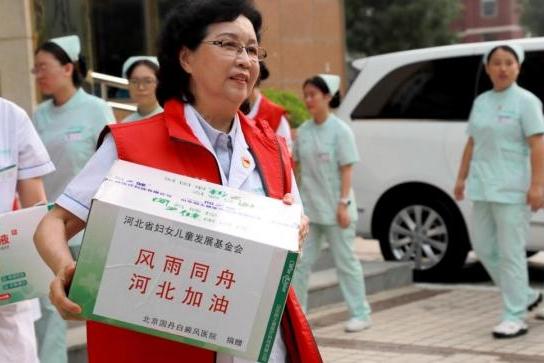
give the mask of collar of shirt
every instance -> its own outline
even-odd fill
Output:
[[[59,113],[61,113],[65,111],[74,107],[77,107],[79,102],[82,98],[84,99],[87,94],[82,88],[83,87],[79,87],[72,97],[65,103],[64,104],[60,106],[56,106],[51,98],[52,112]]]
[[[222,134],[228,136],[231,142],[236,138],[239,125],[239,121],[237,115],[235,117],[231,129],[227,134],[214,128],[210,125],[194,107],[190,106],[200,125],[207,137],[210,143],[215,150],[219,138]]]
[[[247,115],[248,118],[254,119],[258,112],[262,98],[262,95],[259,93],[250,111]]]

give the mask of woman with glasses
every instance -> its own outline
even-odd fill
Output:
[[[459,201],[464,200],[465,186],[472,203],[473,231],[471,240],[474,250],[494,282],[500,289],[503,308],[501,322],[493,328],[492,335],[496,338],[513,338],[527,333],[528,329],[525,319],[528,310],[535,308],[542,299],[542,295],[530,288],[525,247],[529,231],[531,214],[544,206],[544,123],[541,101],[533,94],[517,85],[517,80],[524,57],[524,50],[515,44],[504,44],[489,49],[483,57],[485,70],[494,88],[479,95],[474,101],[468,123],[468,138],[462,158],[454,191],[455,198]]]
[[[309,276],[313,265],[319,257],[323,241],[327,240],[335,263],[341,290],[349,309],[350,318],[345,325],[345,332],[357,332],[371,327],[370,310],[366,297],[362,266],[353,250],[357,212],[351,183],[353,166],[359,159],[354,136],[348,125],[332,113],[331,109],[339,106],[339,93],[340,77],[336,75],[322,74],[308,79],[303,84],[304,101],[312,119],[307,121],[298,128],[296,141],[293,150],[293,158],[300,167],[301,192],[305,210],[311,222],[310,234],[294,276],[293,283],[303,308],[307,307],[308,286]]]
[[[85,92],[81,86],[86,74],[86,68],[80,56],[80,42],[77,36],[72,35],[51,39],[39,46],[35,53],[35,66],[33,70],[39,90],[49,99],[39,105],[33,117],[34,124],[56,167],[56,171],[44,177],[45,190],[50,201],[56,200],[62,193],[68,183],[83,167],[94,152],[100,131],[110,122],[116,121],[111,108],[105,101]],[[36,324],[40,358],[43,363],[51,362],[57,363],[67,362],[66,345],[66,324],[50,303],[47,297],[41,299],[42,317]],[[82,233],[71,239],[70,244],[76,254],[81,242]]]
[[[157,79],[159,68],[159,64],[156,57],[146,56],[134,56],[127,59],[123,65],[123,77],[129,81],[129,92],[131,100],[137,104],[137,111],[131,114],[122,120],[124,122],[135,121],[153,116],[163,111],[162,107],[160,106],[156,97]]]
[[[80,307],[68,299],[65,292],[74,273],[74,262],[66,247],[66,239],[84,227],[94,194],[115,160],[120,159],[280,199],[289,204],[292,199],[298,200],[298,194],[285,145],[269,128],[261,128],[237,110],[253,88],[259,72],[259,63],[267,54],[259,45],[261,22],[261,16],[251,0],[181,0],[168,16],[160,36],[158,57],[160,65],[157,96],[165,111],[144,121],[110,126],[99,149],[81,173],[73,180],[59,199],[55,207],[42,221],[35,235],[36,244],[40,253],[57,276],[51,284],[52,301],[65,318],[75,318],[81,311]],[[239,363],[248,361],[227,355],[95,322],[88,321],[87,326],[89,362],[160,362]],[[280,328],[273,344],[270,362],[322,362],[310,329],[292,291],[290,290]],[[306,235],[308,224],[303,217],[300,229],[300,240]]]

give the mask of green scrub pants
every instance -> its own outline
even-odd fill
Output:
[[[473,207],[473,235],[472,242],[474,250],[494,282],[500,289],[503,306],[503,320],[512,321],[519,321],[525,318],[528,305],[539,295],[529,285],[527,261],[525,247],[528,236],[531,214],[528,204],[513,204],[475,201]]]
[[[60,315],[50,301],[48,297],[39,298],[42,316],[35,324],[35,328],[38,347],[38,352],[40,363],[66,363],[68,360],[67,354],[66,333],[67,329],[65,320]]]
[[[318,258],[321,252],[321,246],[324,239],[328,240],[330,248],[336,267],[341,290],[352,318],[368,319],[370,314],[371,310],[366,298],[365,286],[362,266],[355,254],[353,250],[353,244],[355,237],[355,225],[353,224],[346,229],[342,229],[337,225],[326,225],[311,223],[309,235],[303,246],[303,250],[302,255],[297,265],[293,281],[293,285],[298,298],[303,309],[307,311],[308,287],[309,276],[313,265]]]

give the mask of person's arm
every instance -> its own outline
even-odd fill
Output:
[[[81,313],[81,307],[67,298],[66,289],[70,285],[75,269],[75,263],[70,252],[67,241],[80,231],[85,227],[85,223],[77,217],[57,204],[42,220],[38,226],[34,236],[34,241],[38,251],[42,258],[55,274],[55,277],[50,285],[50,292],[49,296],[51,301],[64,319],[80,319],[74,315]]]
[[[346,228],[351,224],[351,219],[348,212],[348,208],[349,204],[341,201],[345,200],[349,200],[352,183],[353,164],[348,164],[340,166],[340,201],[338,201],[337,210],[337,222],[341,228]]]
[[[468,175],[472,158],[473,151],[474,145],[474,141],[472,137],[469,137],[466,144],[464,148],[463,154],[460,165],[457,178],[454,189],[454,196],[457,201],[461,201],[464,199],[465,183],[466,179]]]
[[[17,191],[19,196],[19,200],[23,208],[30,207],[39,204],[47,202],[46,194],[44,188],[43,181],[41,177],[36,177],[27,179],[18,180],[17,185]]]
[[[530,149],[531,171],[531,182],[529,190],[527,194],[527,204],[531,206],[532,211],[536,211],[543,206],[544,202],[544,141],[543,134],[536,134],[527,138]]]

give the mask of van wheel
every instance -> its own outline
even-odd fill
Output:
[[[463,222],[452,209],[452,203],[439,197],[426,199],[409,197],[402,199],[393,199],[379,211],[375,235],[379,240],[382,253],[386,260],[414,262],[414,276],[416,280],[437,281],[450,280],[464,264],[469,250],[469,243],[465,227]]]

